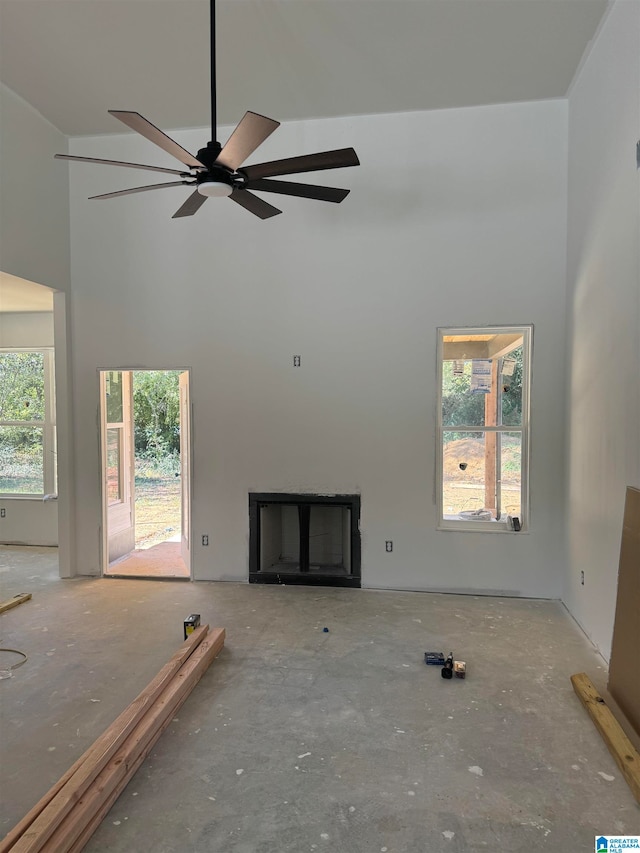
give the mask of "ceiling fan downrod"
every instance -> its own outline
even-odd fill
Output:
[[[217,114],[216,91],[216,17],[215,0],[210,0],[210,43],[211,77],[211,127],[212,133],[211,140],[217,144],[220,149],[217,139]]]
[[[210,171],[215,168],[214,165],[222,149],[221,145],[217,139],[217,107],[216,84],[216,17],[215,0],[210,0],[210,61],[211,115],[211,139],[206,146],[197,152],[197,159]]]

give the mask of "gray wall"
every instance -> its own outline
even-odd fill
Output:
[[[567,523],[567,559],[563,596],[569,609],[607,659],[610,651],[617,585],[617,573],[626,485],[640,486],[640,192],[635,149],[640,127],[640,3],[618,1],[613,5],[569,96],[568,289],[567,499],[563,515]],[[586,576],[582,587],[580,573]]]
[[[54,153],[67,153],[67,138],[22,99],[5,86],[0,83],[0,160],[2,164],[0,173],[0,269],[13,275],[60,290],[68,291],[70,286],[70,262],[68,168],[65,163],[53,159]]]
[[[68,379],[70,340],[66,332],[69,312],[70,266],[69,189],[67,164],[53,159],[55,153],[66,153],[68,139],[26,102],[5,86],[0,84],[0,213],[0,270],[57,289],[54,299],[59,487],[59,499],[57,508],[51,504],[47,510],[23,507],[19,514],[13,501],[11,535],[29,544],[56,541],[60,544],[60,560],[63,574],[73,574],[75,563],[73,544],[74,511],[72,492],[73,483],[67,474],[73,470],[71,422],[71,388]],[[58,518],[58,528],[54,537],[54,512]]]
[[[97,422],[99,368],[190,366],[194,407],[193,571],[196,579],[245,580],[248,575],[248,492],[362,493],[362,580],[364,586],[441,590],[507,591],[524,595],[560,597],[566,233],[567,107],[563,100],[525,104],[284,124],[251,159],[255,162],[354,144],[363,165],[318,177],[317,182],[353,188],[342,206],[277,197],[285,213],[264,223],[228,200],[209,200],[194,218],[170,219],[189,191],[181,188],[96,202],[87,196],[136,184],[130,175],[75,163],[71,167],[72,262],[78,564],[85,573],[99,574],[100,491]],[[439,325],[534,324],[531,533],[519,535],[437,532],[434,493],[436,393],[436,330]],[[129,135],[71,140],[72,153],[158,164],[173,163],[145,140]],[[173,132],[185,147],[196,151],[209,136],[206,130]],[[385,553],[385,539],[394,540],[393,554]],[[292,355],[301,354],[302,367],[293,368]],[[209,534],[209,548],[199,545],[203,533]]]

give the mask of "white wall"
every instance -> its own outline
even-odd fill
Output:
[[[248,573],[248,491],[362,493],[362,573],[364,586],[440,590],[502,590],[522,595],[560,597],[566,233],[567,109],[563,100],[447,111],[302,122],[283,125],[252,158],[253,162],[353,145],[363,162],[360,168],[303,176],[299,180],[351,187],[353,193],[339,206],[272,196],[285,213],[264,223],[228,200],[209,200],[194,218],[170,219],[189,191],[181,188],[88,203],[88,195],[152,182],[145,174],[76,164],[71,167],[72,264],[78,563],[86,573],[99,573],[98,369],[118,367],[191,367],[194,408],[193,554],[196,579],[246,580]],[[437,326],[534,323],[531,533],[512,535],[437,532],[434,495]],[[72,153],[165,165],[176,165],[146,140],[127,136],[71,140]],[[172,134],[193,152],[207,142],[206,130]],[[292,368],[292,355],[301,354],[302,367]],[[394,540],[393,554],[385,553],[385,539]],[[199,545],[203,533],[209,534],[210,547]]]
[[[75,564],[73,548],[73,496],[67,474],[74,466],[69,450],[74,446],[71,431],[71,389],[66,380],[66,366],[70,357],[70,340],[66,333],[66,321],[69,310],[70,270],[69,197],[68,167],[66,163],[54,160],[54,154],[67,152],[68,140],[30,105],[4,85],[0,84],[0,255],[0,267],[3,271],[55,289],[54,301],[56,365],[56,380],[59,487],[58,508],[52,505],[44,511],[49,515],[47,540],[51,540],[54,512],[58,513],[59,528],[60,560],[64,573],[73,573]],[[33,542],[34,524],[25,507],[14,519],[20,530],[13,530],[19,541]],[[43,510],[30,507],[40,516]]]
[[[640,3],[619,0],[612,7],[569,95],[568,307],[569,381],[568,393],[567,496],[566,508],[568,557],[563,596],[570,610],[607,659],[610,652],[616,595],[618,562],[626,485],[640,486],[640,193],[635,149],[640,127]],[[580,571],[585,571],[584,587],[580,582]]]
[[[0,84],[0,199],[0,269],[22,278],[68,292],[70,284],[70,273],[68,176],[66,163],[52,159],[55,153],[66,153],[68,139],[26,102],[5,86]]]
[[[53,312],[0,313],[0,348],[52,348],[54,344],[54,333]]]
[[[58,512],[57,501],[25,498],[0,498],[0,508],[4,508],[6,515],[0,519],[0,542],[5,544],[56,545],[58,540]],[[31,313],[0,313],[0,348],[48,348],[54,346],[54,331],[53,314],[49,312],[35,312]]]

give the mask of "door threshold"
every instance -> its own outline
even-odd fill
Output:
[[[103,577],[108,579],[113,578],[122,579],[158,581],[167,581],[188,582],[191,580],[189,576],[171,575],[149,575],[119,574],[110,572],[104,574]]]

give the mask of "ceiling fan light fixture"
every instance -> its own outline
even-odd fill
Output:
[[[233,187],[228,183],[222,181],[212,180],[207,180],[198,184],[197,191],[204,196],[209,197],[228,197],[233,191]]]

